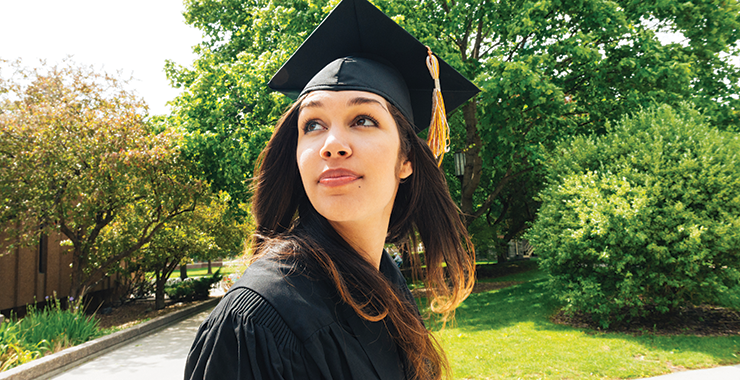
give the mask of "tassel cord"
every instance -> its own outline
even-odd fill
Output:
[[[426,63],[435,85],[432,96],[432,115],[428,133],[427,142],[438,161],[440,167],[445,153],[449,151],[449,126],[447,122],[445,108],[439,78],[439,63],[437,58],[432,54],[431,49],[427,46],[427,54]]]

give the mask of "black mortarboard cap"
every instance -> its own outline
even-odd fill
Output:
[[[432,115],[432,96],[435,84],[426,66],[427,48],[367,0],[343,0],[322,22],[272,78],[268,85],[271,89],[281,92],[293,99],[314,90],[361,90],[375,93],[382,96],[396,106],[419,131],[428,128]],[[446,111],[450,112],[478,93],[479,89],[453,68],[439,59],[439,76]]]

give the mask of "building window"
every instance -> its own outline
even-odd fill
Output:
[[[39,244],[39,269],[38,267],[39,273],[45,274],[47,269],[48,249],[48,236],[43,232],[40,237]]]

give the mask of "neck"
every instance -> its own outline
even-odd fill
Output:
[[[346,241],[375,268],[379,269],[387,233],[389,219],[372,222],[330,222],[337,232]]]

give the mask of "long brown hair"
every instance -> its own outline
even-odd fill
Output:
[[[282,255],[295,256],[311,270],[329,276],[340,296],[361,317],[370,321],[389,320],[393,339],[406,355],[416,379],[437,379],[449,374],[449,366],[442,349],[420,320],[415,307],[408,302],[383,275],[350,246],[313,207],[305,194],[296,160],[298,131],[297,122],[301,98],[280,119],[269,142],[258,160],[252,210],[256,223],[251,249],[255,259],[269,251]],[[459,215],[459,211],[449,194],[445,178],[428,146],[415,134],[411,125],[394,105],[387,104],[397,125],[401,141],[399,156],[408,158],[412,162],[413,173],[400,184],[392,210],[386,242],[395,244],[400,250],[408,252],[413,271],[425,281],[432,311],[441,313],[446,319],[471,292],[474,282],[474,248]],[[423,245],[424,267],[417,250],[419,239]],[[284,242],[299,248],[286,250]]]

